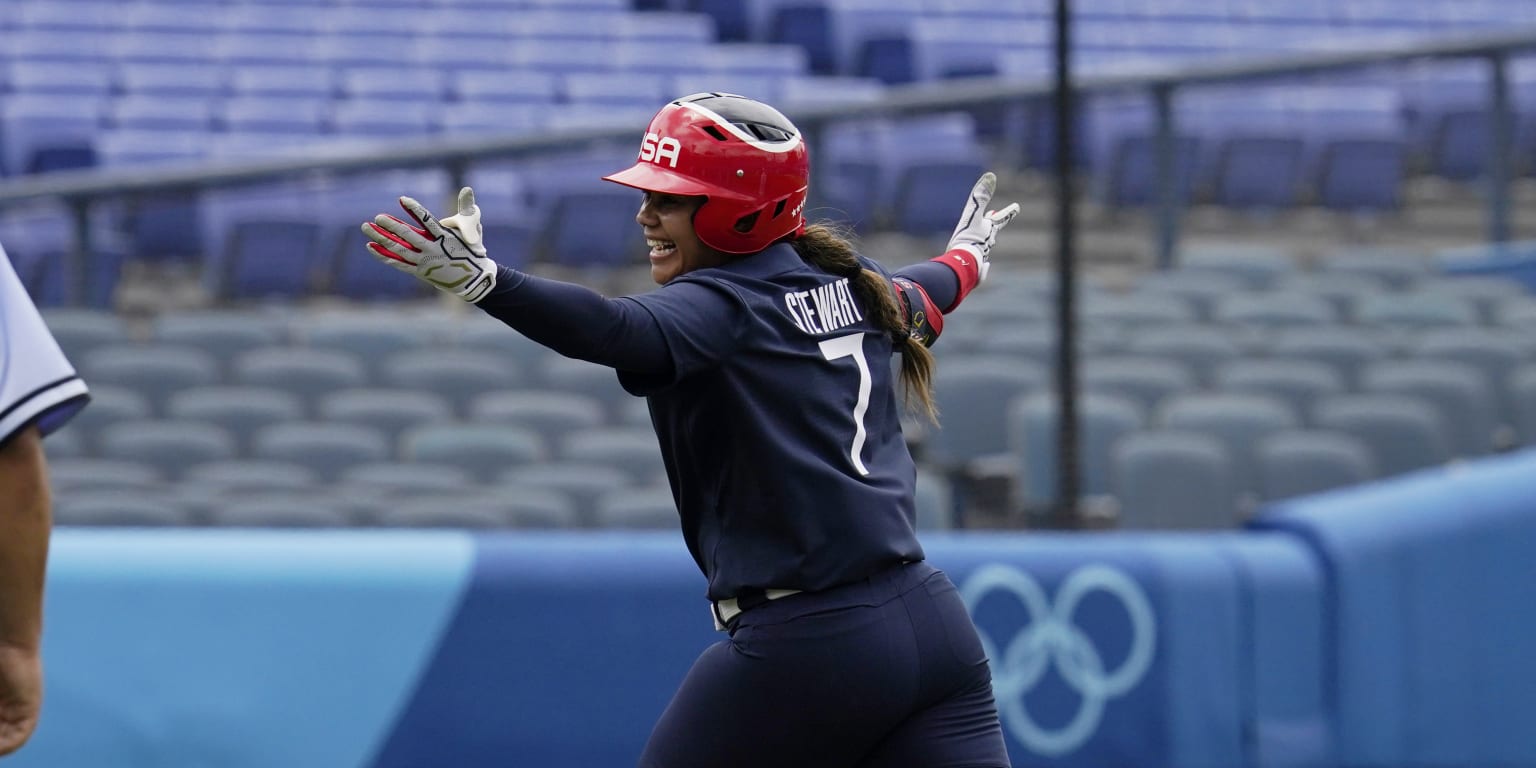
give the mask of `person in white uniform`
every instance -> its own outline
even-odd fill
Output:
[[[41,632],[43,587],[51,527],[51,503],[41,439],[62,425],[89,402],[88,389],[64,355],[22,285],[5,252],[0,247],[0,755],[12,753],[24,745],[37,726],[42,696]]]

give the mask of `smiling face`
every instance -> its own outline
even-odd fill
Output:
[[[705,201],[705,197],[675,195],[646,191],[636,218],[650,247],[649,258],[652,278],[659,286],[693,270],[722,264],[729,258],[726,254],[709,247],[698,238],[693,225],[693,216]]]

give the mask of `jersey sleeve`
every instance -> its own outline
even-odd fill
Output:
[[[537,277],[502,267],[495,289],[477,304],[480,309],[531,339],[563,355],[623,370],[665,373],[671,364],[662,330],[650,314],[630,302],[609,298],[584,286]]]
[[[750,310],[739,294],[725,282],[709,278],[685,279],[670,283],[654,292],[623,298],[648,312],[660,327],[671,364],[664,374],[619,370],[620,383],[632,394],[646,396],[665,390],[692,375],[713,366],[737,349],[750,315]]]
[[[0,444],[7,442],[27,426],[35,424],[45,436],[64,424],[89,401],[88,389],[64,355],[21,283],[4,252],[0,248]]]

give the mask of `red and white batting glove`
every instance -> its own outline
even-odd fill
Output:
[[[387,214],[380,214],[362,225],[362,232],[372,241],[366,244],[372,254],[385,264],[415,276],[437,288],[471,303],[478,302],[495,287],[498,267],[489,257],[483,244],[479,210],[471,187],[463,187],[458,196],[458,213],[440,221],[413,198],[403,196],[398,200],[415,225]]]
[[[987,207],[996,190],[996,175],[986,171],[974,185],[945,253],[935,259],[947,264],[960,276],[960,298],[986,279],[990,266],[990,252],[996,240],[998,232],[1016,216],[1021,208],[1015,202],[1000,210],[988,211]]]

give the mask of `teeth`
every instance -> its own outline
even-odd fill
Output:
[[[652,240],[648,238],[646,242],[649,247],[656,249],[666,249],[674,247],[674,243],[670,241]]]

